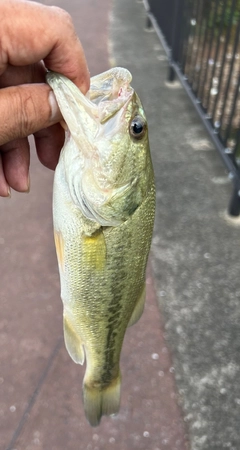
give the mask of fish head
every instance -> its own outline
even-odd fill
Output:
[[[92,78],[89,92],[85,97],[72,82],[62,75],[50,72],[47,75],[47,80],[54,92],[62,114],[69,130],[69,136],[63,150],[66,177],[74,203],[78,205],[86,218],[96,221],[102,226],[116,226],[129,218],[145,198],[150,185],[152,174],[152,168],[149,149],[147,120],[140,100],[131,85],[132,76],[128,70],[123,68],[114,68]]]

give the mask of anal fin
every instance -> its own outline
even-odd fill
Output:
[[[143,289],[136,304],[131,317],[128,324],[128,327],[134,325],[140,318],[143,312],[144,308],[146,293],[146,287],[144,283]]]
[[[64,316],[64,325],[63,323],[64,329],[64,335],[65,345],[69,354],[75,363],[83,365],[85,358],[84,349],[81,340],[79,336],[74,329],[74,327],[66,316]]]

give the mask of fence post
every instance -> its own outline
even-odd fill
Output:
[[[151,30],[153,28],[152,23],[150,19],[149,14],[151,13],[151,9],[149,4],[148,1],[149,0],[143,0],[143,3],[147,14],[146,19],[146,28],[147,30]]]
[[[232,196],[229,204],[228,211],[231,216],[235,216],[235,217],[239,216],[240,212],[240,187],[239,183],[234,183]]]
[[[183,24],[182,21],[184,9],[184,0],[175,0],[174,5],[173,19],[171,44],[170,59],[169,63],[170,63],[168,74],[168,80],[169,82],[173,82],[175,78],[175,73],[174,68],[172,63],[174,63],[178,62],[181,38],[182,28]]]

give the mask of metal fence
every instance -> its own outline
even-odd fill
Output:
[[[176,73],[193,103],[225,164],[233,181],[233,194],[229,207],[230,214],[236,216],[240,214],[240,40],[240,0],[143,0],[148,16],[148,26],[153,25],[168,55],[170,64],[169,80],[173,80]]]

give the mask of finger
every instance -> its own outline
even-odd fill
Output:
[[[0,74],[4,72],[8,64],[21,66],[36,63],[37,61],[44,60],[46,66],[50,69],[61,73],[70,78],[85,94],[89,87],[89,73],[83,49],[75,31],[70,15],[65,11],[57,7],[49,7],[38,3],[21,0],[9,0],[5,3],[1,2],[1,27],[0,46],[1,50],[0,69]]]
[[[63,129],[60,124],[56,124],[51,127],[42,130],[34,134],[37,153],[39,159],[42,164],[50,169],[54,170],[58,162],[60,152],[63,146],[65,138],[65,133]]]
[[[30,154],[30,149],[28,141],[26,137],[25,139],[21,139],[10,142],[1,147],[2,155],[2,165],[5,178],[9,186],[15,190],[21,192],[29,192],[29,176]]]
[[[50,127],[37,133],[35,141],[40,161],[47,167],[51,169],[55,169],[59,156],[59,154],[64,142],[64,133],[60,125],[56,125],[56,127]],[[9,66],[2,76],[0,76],[0,87],[14,86],[22,83],[39,82],[45,79],[46,70],[43,64],[41,62],[30,66],[18,67]],[[25,142],[28,146],[27,140],[16,140],[4,146],[0,147],[0,151],[6,151],[13,148],[16,149],[20,141],[22,147]],[[28,174],[23,177],[23,174],[20,180],[20,185],[18,190],[25,191],[28,180]]]
[[[60,121],[62,117],[57,105],[54,95],[49,86],[45,84],[30,84],[28,85],[24,85],[5,88],[0,90],[0,115],[1,119],[0,136],[0,146],[7,142],[27,136]]]
[[[44,83],[46,75],[46,69],[43,62],[41,61],[31,65],[17,67],[10,65],[8,65],[5,71],[0,76],[0,88],[3,88],[11,86],[15,86],[23,84],[34,83]]]
[[[9,197],[10,195],[10,188],[6,180],[5,175],[3,170],[2,159],[1,154],[0,157],[0,196],[5,197]]]

